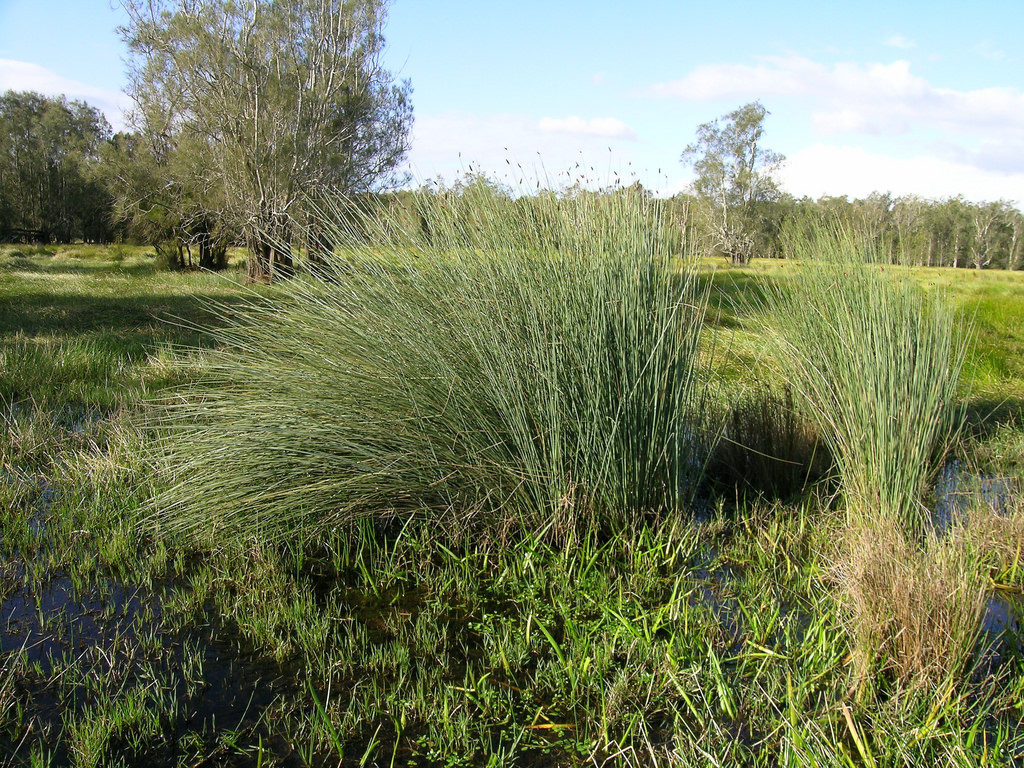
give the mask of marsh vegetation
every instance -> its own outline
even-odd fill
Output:
[[[283,285],[245,285],[239,258],[225,276],[161,272],[142,248],[56,247],[0,256],[0,390],[4,422],[0,469],[3,527],[0,740],[11,765],[792,765],[1011,765],[1024,754],[1021,628],[1024,451],[1021,275],[878,266],[857,235],[829,230],[787,241],[791,259],[717,268],[666,234],[657,201],[626,191],[619,194],[536,195],[510,206],[484,194],[413,198],[398,209],[335,217],[335,253]]]

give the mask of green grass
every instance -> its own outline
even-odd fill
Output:
[[[1024,400],[1024,278],[1024,272],[916,267],[890,267],[895,273],[904,274],[927,290],[933,288],[947,289],[949,298],[959,311],[959,333],[974,332],[974,342],[969,349],[965,362],[962,392],[969,393],[974,405],[1006,403],[1017,409]],[[764,358],[764,345],[754,318],[752,297],[762,296],[766,287],[783,283],[795,265],[788,260],[762,259],[741,267],[723,264],[720,260],[707,261],[707,269],[713,269],[712,314],[726,330],[735,330],[741,338],[733,347],[737,374]]]
[[[205,335],[186,326],[207,326],[216,321],[202,301],[238,299],[241,293],[237,284],[242,276],[238,270],[223,277],[201,274],[182,275],[157,271],[151,255],[138,251],[118,261],[105,260],[99,247],[80,246],[69,255],[64,252],[29,258],[0,257],[0,325],[4,330],[0,376],[0,400],[24,406],[31,404],[45,409],[108,410],[137,405],[148,392],[167,383],[170,368],[161,364],[170,358],[169,347],[175,344],[199,344]]]
[[[524,236],[533,217],[516,209],[479,207],[487,217],[474,228],[447,228],[447,206],[429,195],[419,201],[432,233],[429,243],[375,239],[371,247],[354,242],[319,266],[316,276],[288,282],[270,300],[249,306],[216,336],[221,345],[203,357],[203,377],[186,392],[174,392],[158,418],[170,486],[155,502],[159,525],[245,536],[308,537],[362,519],[425,519],[435,527],[499,538],[543,530],[561,540],[624,528],[645,517],[678,512],[693,495],[714,434],[709,422],[708,372],[701,354],[705,295],[692,262],[677,262],[652,227],[653,203],[640,195],[549,199],[534,212],[545,228],[533,237]],[[387,228],[374,219],[361,229]]]
[[[196,298],[244,305],[250,291],[212,275],[159,273],[142,251],[112,262],[98,249],[82,256],[0,256],[0,398],[6,403],[0,454],[2,640],[6,651],[0,671],[0,749],[11,765],[337,765],[460,765],[553,764],[821,766],[1013,765],[1024,757],[1024,668],[1020,631],[982,632],[960,670],[916,688],[885,677],[858,693],[848,608],[837,585],[844,516],[825,488],[784,503],[714,497],[702,523],[683,513],[631,517],[621,529],[579,536],[569,548],[528,531],[510,548],[481,536],[439,541],[431,525],[379,526],[368,521],[306,541],[248,538],[203,545],[141,527],[161,482],[146,460],[151,443],[140,402],[169,385],[182,386],[202,376],[203,354],[182,366],[178,346],[210,348],[217,339],[186,326],[216,321]],[[1014,320],[1024,308],[1024,296],[1006,288],[1018,276],[910,270],[920,282],[948,281],[978,332],[965,369],[975,414],[1004,403],[958,450],[987,474],[1024,480],[1019,394],[1023,380],[1010,360],[987,381],[974,361],[1024,354]],[[737,297],[739,290],[780,281],[791,265],[757,262],[750,268],[723,268],[713,275],[710,316],[722,335],[716,346],[724,396],[750,392],[750,377],[767,379],[773,369],[760,322]],[[984,550],[985,589],[1019,605],[1024,573],[1014,521],[1024,519],[1019,497],[996,518],[977,500],[972,524],[957,530],[955,540]],[[185,326],[163,323],[166,314],[187,319]]]

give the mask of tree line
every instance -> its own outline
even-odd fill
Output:
[[[49,98],[36,93],[9,91],[0,96],[0,242],[68,242],[76,239],[91,242],[108,242],[116,235],[111,189],[103,175],[103,159],[112,139],[110,125],[100,111],[81,101],[68,101],[65,97]]]
[[[123,240],[151,244],[169,266],[222,269],[229,245],[247,246],[249,277],[262,281],[292,274],[298,254],[313,262],[334,247],[320,223],[319,202],[341,196],[376,206],[401,207],[402,195],[390,192],[407,180],[399,171],[407,152],[412,121],[411,86],[381,66],[385,0],[121,0],[130,19],[121,32],[129,50],[129,129],[115,134],[100,111],[83,102],[10,90],[0,98],[0,240],[50,242]],[[754,101],[700,127],[680,158],[696,172],[691,190],[664,203],[681,236],[737,263],[780,255],[785,236],[829,224],[875,239],[878,253],[926,266],[1024,269],[1024,215],[1008,201],[972,202],[960,197],[941,200],[877,193],[864,198],[829,197],[797,199],[782,192],[772,176],[785,158],[762,145],[767,109]],[[519,197],[492,180],[472,176],[429,192],[465,202],[484,185],[492,196]]]
[[[825,227],[838,227],[875,242],[875,252],[890,260],[922,266],[1022,269],[1024,265],[1024,214],[1009,201],[970,202],[961,196],[938,200],[876,192],[859,200],[838,196],[796,198],[780,191],[773,176],[785,158],[763,147],[764,122],[769,113],[759,102],[752,102],[697,128],[695,141],[685,149],[680,160],[692,166],[696,176],[691,193],[674,197],[676,209],[688,223],[692,236],[705,247],[741,264],[756,256],[779,256],[787,234],[804,234]]]
[[[756,203],[749,214],[757,221],[743,233],[751,244],[749,250],[728,250],[720,245],[719,235],[702,210],[708,203],[690,192],[671,197],[670,209],[677,220],[686,224],[688,234],[706,250],[730,259],[735,263],[745,263],[754,257],[778,258],[784,256],[783,245],[791,236],[827,228],[840,228],[875,242],[874,252],[894,263],[900,262],[915,266],[1024,270],[1024,213],[1007,200],[972,202],[961,196],[941,199],[929,199],[914,195],[895,196],[890,193],[875,192],[865,197],[824,196],[816,199],[781,194],[770,200]]]

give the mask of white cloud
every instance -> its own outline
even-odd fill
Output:
[[[647,95],[695,100],[729,100],[772,97],[801,99],[809,102],[812,124],[821,133],[861,133],[879,135],[897,135],[921,128],[994,138],[1024,138],[1024,92],[1014,87],[998,87],[970,90],[939,88],[912,72],[910,63],[901,59],[888,64],[842,62],[828,66],[800,56],[783,57],[761,57],[755,65],[735,64],[702,65],[680,80],[657,84],[647,90]]]
[[[607,81],[607,74],[603,71],[595,73],[591,77],[591,82],[593,86],[601,87],[605,85]]]
[[[1024,169],[1009,173],[981,168],[969,163],[928,156],[901,158],[870,152],[861,147],[817,143],[791,154],[779,175],[780,182],[786,190],[797,196],[845,195],[863,197],[874,191],[889,191],[897,195],[914,194],[929,198],[949,197],[961,194],[972,200],[1008,199],[1020,206],[1024,201]]]
[[[658,97],[673,97],[701,101],[775,95],[801,95],[807,92],[809,83],[820,76],[818,70],[820,66],[806,59],[795,57],[788,58],[768,57],[758,65],[730,64],[699,65],[682,79],[656,84],[646,90],[647,95]]]
[[[888,46],[904,50],[907,50],[915,47],[916,43],[915,41],[902,35],[898,34],[889,37],[884,43]]]
[[[83,100],[103,111],[116,130],[124,127],[124,114],[130,103],[129,98],[123,93],[93,86],[61,76],[51,70],[34,63],[0,58],[0,92],[9,90],[24,91],[34,91],[51,96],[63,94],[73,100]]]
[[[564,118],[556,118],[544,117],[538,122],[538,127],[542,132],[575,134],[576,135],[635,140],[637,136],[635,131],[620,120],[613,118],[594,118],[588,121],[577,116],[571,116]]]

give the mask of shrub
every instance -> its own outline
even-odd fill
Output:
[[[534,198],[530,206],[463,200],[460,213],[443,196],[421,195],[414,201],[421,226],[415,237],[385,218],[366,217],[355,225],[336,225],[329,238],[340,246],[308,275],[286,283],[270,300],[256,300],[215,333],[221,344],[204,362],[204,376],[193,388],[168,399],[157,412],[161,451],[171,476],[169,488],[157,498],[158,519],[168,526],[270,536],[308,535],[358,519],[419,516],[455,531],[477,530],[499,537],[518,527],[562,536],[573,530],[606,528],[684,506],[706,459],[705,383],[699,347],[707,296],[691,259],[678,266],[665,243],[648,199],[625,193],[618,195]]]
[[[177,271],[184,268],[184,264],[181,247],[175,240],[162,240],[153,245],[154,253],[155,257],[154,262],[155,268],[160,271]]]
[[[116,264],[120,264],[127,258],[131,256],[132,250],[129,246],[122,243],[112,243],[106,247],[106,255],[109,260]]]

